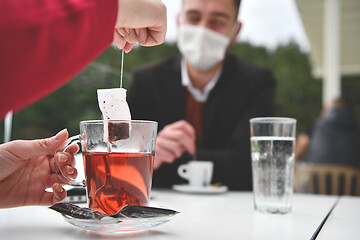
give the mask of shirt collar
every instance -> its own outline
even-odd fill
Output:
[[[220,69],[210,81],[209,81],[202,92],[200,89],[194,87],[190,79],[185,61],[182,57],[181,62],[181,73],[182,85],[186,87],[192,95],[196,101],[201,102],[205,102],[207,99],[212,89],[214,88],[220,77],[222,70]]]

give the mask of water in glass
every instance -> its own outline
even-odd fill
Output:
[[[293,192],[294,159],[295,137],[277,137],[269,136],[267,137],[251,137],[251,150],[252,158],[253,180],[254,181],[253,186],[255,206],[256,209],[262,212],[279,213],[283,214],[291,211],[291,200]]]

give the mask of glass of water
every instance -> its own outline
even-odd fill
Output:
[[[296,120],[291,118],[266,117],[268,118],[256,118],[250,119],[252,168],[253,180],[254,204],[257,211],[268,213],[275,213],[283,214],[291,212],[293,189],[294,170],[295,152],[295,145]]]

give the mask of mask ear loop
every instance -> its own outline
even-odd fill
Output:
[[[229,39],[234,39],[232,38],[236,37],[237,33],[237,30],[239,26],[241,23],[237,21],[236,21],[232,29],[229,37],[231,38]]]

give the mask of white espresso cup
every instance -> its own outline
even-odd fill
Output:
[[[190,161],[189,163],[185,164],[179,166],[178,171],[179,176],[189,181],[189,185],[194,186],[208,186],[211,182],[213,170],[213,162],[209,161]]]

